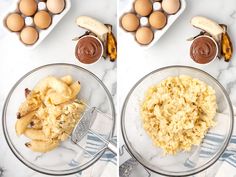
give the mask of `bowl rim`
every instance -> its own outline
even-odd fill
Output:
[[[121,118],[120,122],[121,124],[121,132],[126,146],[128,150],[130,155],[140,163],[145,169],[149,170],[154,173],[166,176],[181,177],[187,176],[194,175],[201,172],[205,170],[214,164],[220,157],[224,152],[228,145],[232,135],[234,124],[234,114],[232,104],[229,96],[225,89],[220,83],[219,81],[212,76],[206,72],[200,69],[189,66],[179,65],[170,65],[172,66],[168,66],[157,69],[147,74],[137,81],[128,93],[124,101],[123,106],[121,112]],[[133,151],[132,147],[130,146],[128,138],[126,133],[124,120],[125,114],[125,110],[130,97],[138,85],[144,80],[150,76],[154,74],[167,69],[172,69],[170,68],[175,68],[188,69],[196,71],[201,73],[205,75],[211,79],[220,87],[224,94],[229,105],[231,121],[230,130],[225,142],[217,154],[215,154],[211,160],[207,163],[197,168],[192,172],[182,172],[178,174],[175,173],[177,172],[172,172],[158,171],[146,165],[140,161]]]
[[[61,66],[73,67],[73,68],[87,72],[88,74],[98,81],[105,91],[111,104],[111,109],[112,113],[113,123],[109,139],[110,139],[114,136],[116,121],[116,115],[114,103],[111,95],[109,91],[103,82],[94,74],[90,71],[80,66],[74,64],[66,63],[51,63],[53,64],[48,64],[40,66],[28,72],[21,77],[20,78],[13,86],[7,96],[4,103],[2,115],[2,124],[3,132],[4,136],[9,148],[10,148],[12,152],[15,156],[19,160],[26,166],[31,169],[37,172],[47,175],[60,176],[67,175],[71,175],[82,171],[85,170],[91,166],[99,160],[105,152],[107,148],[103,148],[103,150],[102,151],[98,153],[97,157],[92,158],[91,161],[88,162],[79,167],[68,170],[61,170],[56,172],[52,172],[55,170],[50,170],[39,167],[26,160],[19,154],[17,149],[14,146],[8,134],[7,128],[6,125],[6,112],[10,98],[11,98],[12,94],[17,86],[27,77],[33,73],[40,70],[48,67]]]

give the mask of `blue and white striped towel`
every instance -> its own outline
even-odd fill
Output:
[[[117,156],[112,153],[111,151],[107,150],[105,152],[99,160],[98,162],[97,162],[89,168],[82,172],[81,177],[107,177],[116,176],[117,172]],[[104,144],[100,139],[93,135],[94,134],[89,133],[87,136],[86,149],[90,154],[94,154],[99,151]],[[118,137],[114,136],[111,141],[116,144],[117,140],[117,138]]]
[[[87,169],[76,175],[76,176],[81,177],[111,177],[111,174],[114,175],[118,174],[117,173],[117,168],[116,170],[117,162],[117,157],[111,151],[107,150],[106,150],[104,154],[102,156],[97,162]],[[104,143],[98,138],[92,134],[88,132],[87,136],[86,145],[86,149],[90,154],[94,154],[98,152],[104,145]],[[117,141],[117,138],[118,137],[114,136],[111,141],[114,143],[118,142]],[[89,156],[86,154],[84,154],[85,157]]]
[[[229,144],[227,148],[223,154],[220,158],[213,166],[202,173],[194,176],[197,177],[236,177],[236,120],[234,122],[234,128],[232,137]],[[201,163],[204,159],[209,157],[210,156],[215,152],[218,145],[223,143],[224,140],[222,130],[224,130],[225,125],[225,121],[223,120],[225,116],[228,116],[223,113],[218,113],[216,117],[217,126],[209,131],[205,137],[204,141],[202,143],[201,148],[197,149],[195,153],[190,157],[188,161],[187,160],[185,166],[193,166],[197,165],[193,163],[193,161]],[[234,107],[234,112],[236,112],[236,107]],[[234,114],[235,118],[236,118],[236,114]]]
[[[83,170],[83,171],[76,174],[77,177],[105,177],[116,176],[117,172],[117,167],[116,169],[117,163],[117,156],[107,149],[101,157],[100,157],[98,161],[87,169]],[[104,149],[104,142],[102,142],[99,138],[94,135],[90,133],[89,132],[86,136],[86,143],[85,148],[87,152],[82,154],[82,158],[79,154],[73,158],[69,164],[71,166],[77,166],[79,162],[84,160],[83,158],[92,160],[91,159],[91,155],[94,155],[98,153],[102,149]],[[116,145],[117,139],[116,135],[111,140],[112,143]]]

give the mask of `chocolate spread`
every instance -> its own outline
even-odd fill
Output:
[[[198,63],[203,64],[209,63],[211,61],[216,57],[217,53],[217,47],[215,42],[211,38],[202,36],[195,39],[192,44],[190,50],[190,55],[193,60]]]
[[[76,56],[82,63],[89,64],[96,62],[102,55],[102,45],[99,40],[94,37],[90,36],[86,36],[80,39],[79,40],[76,47]]]

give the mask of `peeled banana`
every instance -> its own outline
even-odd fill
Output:
[[[33,151],[36,152],[40,152],[44,153],[52,150],[56,148],[59,144],[59,142],[57,141],[45,141],[37,140],[33,140],[27,143],[25,143],[25,146],[29,148]]]
[[[76,24],[81,27],[86,29],[96,34],[99,39],[103,41],[106,39],[107,35],[107,34],[109,31],[108,27],[99,21],[93,18],[86,16],[81,16],[76,19]]]
[[[212,20],[205,17],[200,16],[196,16],[192,18],[191,23],[194,27],[201,29],[205,31],[211,35],[215,40],[220,41],[221,39],[221,35],[223,34],[224,30],[219,24]]]

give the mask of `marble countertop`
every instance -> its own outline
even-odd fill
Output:
[[[233,104],[236,105],[236,56],[234,55],[232,60],[228,63],[221,60],[216,60],[212,63],[208,65],[199,65],[195,63],[190,59],[189,52],[190,43],[185,40],[190,37],[194,36],[200,32],[198,29],[192,27],[190,23],[191,18],[196,15],[202,15],[216,20],[220,23],[228,24],[229,33],[232,37],[233,45],[236,41],[235,31],[236,31],[236,0],[228,0],[224,1],[220,0],[186,0],[187,6],[185,11],[153,47],[147,50],[143,50],[138,48],[131,48],[129,43],[126,39],[122,30],[118,30],[119,41],[118,45],[119,49],[118,86],[118,94],[119,112],[121,112],[122,105],[129,91],[136,82],[145,75],[156,69],[166,66],[173,65],[187,65],[202,69],[216,78],[226,89],[230,97]],[[119,11],[123,10],[131,0],[120,0]],[[120,157],[120,164],[131,157],[126,153],[126,154]],[[122,136],[120,134],[120,146],[122,146],[123,142]],[[137,177],[142,175],[134,174]],[[122,14],[118,14],[119,18]]]
[[[112,24],[115,31],[116,29],[116,0],[99,0],[99,3],[92,0],[71,0],[72,5],[70,10],[57,25],[41,44],[36,48],[32,50],[24,50],[17,48],[10,34],[4,31],[1,22],[0,31],[0,48],[1,54],[0,75],[3,77],[0,82],[0,86],[1,90],[0,95],[0,114],[2,110],[5,99],[10,89],[19,78],[29,71],[39,66],[52,63],[70,63],[82,66],[97,75],[106,85],[113,97],[115,104],[116,102],[116,68],[117,64],[102,59],[97,64],[89,66],[79,63],[74,54],[75,43],[72,39],[83,34],[84,30],[76,26],[75,21],[75,17],[82,15],[88,15],[99,19],[106,23]],[[46,176],[31,170],[22,164],[13,154],[8,147],[4,138],[2,130],[2,126],[0,126],[0,177],[39,177]],[[17,1],[15,0],[0,0],[0,21],[4,17],[8,7]],[[77,174],[72,176],[78,176]]]

